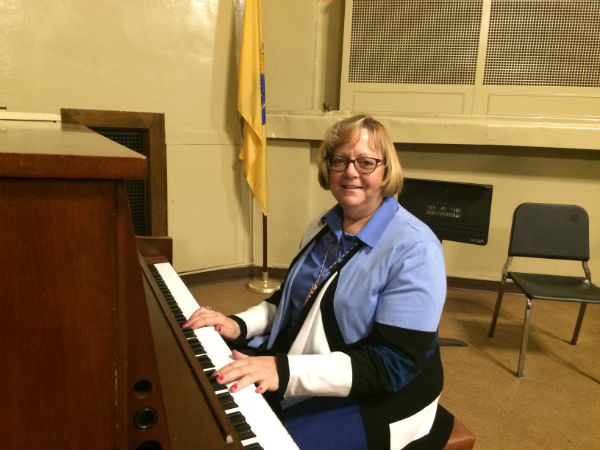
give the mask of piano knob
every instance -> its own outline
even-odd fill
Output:
[[[163,447],[159,442],[151,440],[150,441],[146,441],[137,446],[135,450],[163,450]]]
[[[140,380],[135,383],[135,384],[133,388],[133,393],[136,398],[143,398],[147,396],[152,390],[152,384],[150,381],[146,380]]]
[[[141,409],[136,412],[133,418],[133,422],[136,427],[141,430],[145,430],[150,428],[156,423],[157,419],[157,414],[155,410],[151,408],[146,407]]]

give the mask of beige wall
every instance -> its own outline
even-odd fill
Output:
[[[488,245],[480,246],[449,242],[444,243],[448,275],[481,279],[499,279],[500,271],[506,257],[512,212],[518,204],[525,201],[559,203],[576,203],[586,208],[590,216],[592,258],[591,267],[600,269],[600,237],[598,231],[600,224],[600,208],[597,200],[600,196],[600,160],[596,152],[572,151],[569,155],[563,150],[535,148],[521,148],[499,147],[493,148],[420,145],[414,150],[407,144],[402,146],[400,153],[407,177],[426,178],[492,184],[494,189],[493,194]],[[581,267],[541,263],[537,261],[524,261],[519,265],[513,266],[515,270],[534,270],[544,267],[550,271],[568,270],[575,274],[579,273]]]
[[[0,104],[10,111],[58,113],[61,107],[158,112],[166,115],[169,234],[174,237],[175,267],[179,272],[192,272],[262,263],[261,218],[249,195],[237,156],[240,146],[240,124],[236,108],[236,34],[234,2],[213,0],[149,1],[77,1],[6,0],[0,22]],[[334,203],[332,197],[317,185],[315,158],[317,141],[325,127],[344,113],[321,113],[323,102],[336,106],[339,101],[340,54],[343,7],[342,0],[263,0],[268,120],[280,124],[269,133],[268,165],[269,177],[269,265],[284,268],[296,250],[305,222]],[[525,200],[579,203],[591,213],[592,270],[600,271],[600,182],[600,152],[589,150],[563,150],[541,147],[469,145],[409,144],[409,127],[394,130],[406,176],[494,184],[494,192],[489,244],[485,247],[444,242],[448,275],[482,279],[497,279],[505,258],[512,211],[517,204]],[[313,120],[306,135],[297,113],[305,114]],[[459,141],[464,129],[444,128]],[[287,122],[296,131],[281,134]]]

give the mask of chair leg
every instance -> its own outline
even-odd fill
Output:
[[[581,303],[577,320],[572,338],[571,343],[574,346],[577,342],[580,330],[585,312],[586,311],[587,303]]]
[[[528,337],[530,322],[530,318],[532,307],[532,299],[526,297],[526,306],[524,322],[522,336],[521,346],[518,365],[517,373],[517,377],[523,377],[523,375]]]
[[[495,306],[492,320],[488,335],[489,337],[493,337],[494,335],[502,300],[506,282],[506,277],[503,275],[499,289]]]

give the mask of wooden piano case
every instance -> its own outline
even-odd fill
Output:
[[[146,158],[81,126],[47,123],[24,123],[0,121],[0,304],[2,315],[0,346],[3,376],[0,385],[0,448],[74,448],[99,449],[122,448],[159,449],[172,447],[162,394],[140,263],[132,227],[124,179],[142,179],[146,177]],[[203,430],[209,448],[228,448],[232,446],[209,441],[210,430]]]
[[[0,343],[5,379],[0,388],[0,446],[11,448],[135,448],[143,445],[160,447],[169,442],[154,357],[144,298],[139,292],[141,281],[137,260],[123,178],[145,178],[146,159],[80,126],[62,126],[55,124],[11,124],[5,122],[0,138],[0,273],[2,316],[2,336]],[[129,426],[137,414],[137,426]]]

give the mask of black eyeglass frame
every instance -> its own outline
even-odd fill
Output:
[[[380,159],[372,157],[360,157],[353,160],[340,155],[333,154],[327,157],[327,165],[329,170],[336,172],[344,172],[348,167],[351,162],[354,166],[355,170],[359,173],[364,174],[369,174],[374,172],[380,164],[385,165],[385,159]],[[371,171],[365,171],[365,169],[360,167],[356,165],[356,162],[362,159],[373,160],[375,161],[375,165]],[[331,163],[333,158],[339,158],[345,160],[345,164],[343,169],[336,169],[332,168]]]

